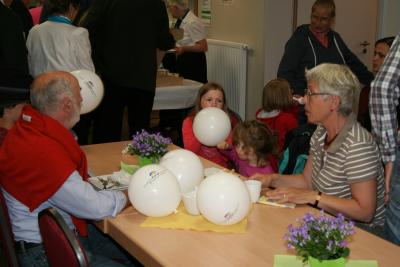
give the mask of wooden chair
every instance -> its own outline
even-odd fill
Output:
[[[39,213],[39,226],[45,250],[48,260],[49,266],[55,266],[84,267],[89,266],[86,254],[84,249],[79,241],[72,231],[68,227],[65,221],[55,208],[47,208]]]
[[[5,256],[7,262],[7,266],[12,267],[18,267],[19,265],[17,258],[14,242],[14,239],[11,226],[8,210],[4,197],[1,186],[0,187],[0,240],[1,247]],[[0,262],[0,264],[4,264],[4,262]]]

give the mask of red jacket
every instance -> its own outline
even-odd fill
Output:
[[[298,124],[296,116],[292,113],[296,112],[290,112],[293,110],[287,111],[280,111],[276,116],[267,118],[263,118],[260,116],[263,110],[264,109],[259,109],[256,113],[256,119],[261,122],[265,124],[273,131],[277,134],[278,138],[278,153],[282,152],[284,145],[286,133],[291,130],[298,127]]]
[[[189,116],[184,119],[182,127],[182,132],[184,147],[185,149],[189,150],[202,157],[220,165],[226,168],[230,168],[228,158],[224,155],[215,147],[209,147],[202,144],[198,141],[193,132],[193,124],[194,116]],[[238,122],[234,116],[230,116],[232,130]],[[228,143],[231,142],[231,134],[228,138]]]

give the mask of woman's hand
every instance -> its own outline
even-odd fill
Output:
[[[277,189],[268,191],[264,194],[270,199],[275,200],[279,203],[286,203],[288,202],[298,204],[314,204],[315,201],[317,196],[318,196],[318,192],[314,191],[314,190],[295,188],[279,188]]]
[[[184,48],[182,46],[179,46],[175,47],[175,52],[176,56],[178,56],[184,53]]]

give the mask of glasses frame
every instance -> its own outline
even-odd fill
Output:
[[[304,90],[304,96],[310,97],[312,96],[316,96],[320,95],[320,96],[324,95],[328,95],[330,96],[333,94],[327,93],[315,93],[311,92],[308,88]]]

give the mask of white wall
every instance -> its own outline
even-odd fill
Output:
[[[400,17],[399,13],[400,9],[400,0],[381,0],[379,9],[380,9],[378,28],[378,38],[381,38],[390,36],[394,36],[400,33]]]

